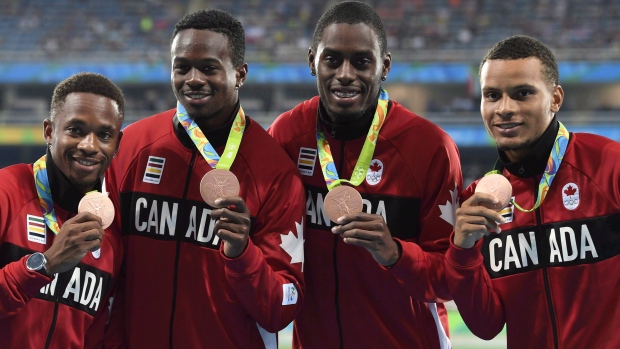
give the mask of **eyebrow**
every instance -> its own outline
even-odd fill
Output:
[[[342,51],[327,47],[323,49],[323,54],[342,54]],[[362,51],[357,51],[353,52],[353,55],[357,56],[368,55],[372,55],[374,51],[370,50],[360,50]]]
[[[88,124],[82,120],[78,120],[74,119],[67,122],[67,124],[71,126],[87,126]],[[99,130],[107,131],[111,131],[115,128],[111,125],[103,125],[97,128]]]

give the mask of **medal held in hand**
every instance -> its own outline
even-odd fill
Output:
[[[325,198],[324,203],[325,211],[330,220],[335,222],[338,218],[351,213],[362,212],[362,198],[358,191],[350,186],[341,185],[329,191]]]
[[[335,222],[339,218],[347,214],[361,212],[363,207],[362,197],[356,189],[350,186],[342,185],[342,183],[346,183],[356,186],[360,185],[363,181],[368,170],[376,145],[378,135],[387,115],[387,110],[389,99],[387,92],[382,89],[380,94],[376,111],[361,152],[354,169],[350,180],[340,179],[337,172],[329,145],[321,126],[317,114],[317,146],[321,168],[329,191],[324,200],[324,205],[325,211],[330,220]]]
[[[240,190],[240,185],[238,180],[232,172],[217,168],[210,171],[204,175],[200,183],[200,192],[201,196],[206,203],[213,207],[217,207],[215,200],[226,197],[237,196]]]
[[[103,230],[104,229],[108,228],[114,220],[115,210],[112,202],[109,198],[107,194],[95,191],[93,191],[86,194],[80,201],[78,205],[78,213],[89,212],[101,218]]]
[[[512,187],[509,181],[503,176],[499,174],[489,174],[482,178],[478,183],[474,192],[480,192],[492,195],[498,199],[499,203],[495,205],[488,204],[481,204],[481,205],[496,211],[500,211],[506,207],[509,203],[512,195]]]
[[[225,146],[224,152],[221,157],[217,153],[195,121],[191,119],[181,104],[177,102],[177,117],[203,157],[213,169],[205,174],[202,179],[200,185],[200,192],[201,196],[206,203],[213,207],[219,207],[214,203],[217,199],[234,196],[238,196],[240,192],[240,185],[238,180],[234,174],[229,170],[237,154],[246,124],[245,116],[243,110],[240,106],[230,131],[228,139]]]

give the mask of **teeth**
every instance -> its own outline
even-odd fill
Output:
[[[342,98],[351,98],[359,94],[358,92],[346,92],[334,91],[334,93],[337,97]]]
[[[75,160],[79,163],[86,166],[91,166],[97,163],[95,162],[88,161],[82,160]]]
[[[502,124],[497,126],[499,126],[499,127],[503,129],[507,129],[517,126],[517,124]]]
[[[191,94],[187,96],[193,99],[199,99],[203,97],[204,97],[204,95],[198,94]]]

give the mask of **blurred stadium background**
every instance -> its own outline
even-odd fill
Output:
[[[169,84],[169,44],[173,26],[185,13],[205,7],[219,8],[233,13],[245,26],[247,43],[248,81],[241,90],[241,101],[247,113],[267,128],[278,114],[316,94],[315,82],[306,64],[307,51],[316,20],[333,1],[300,0],[140,0],[1,0],[0,7],[0,168],[18,162],[34,162],[43,151],[42,120],[49,114],[49,103],[54,85],[74,73],[82,71],[100,72],[110,78],[122,88],[127,100],[127,123],[173,107],[176,103]],[[492,44],[510,35],[525,34],[536,37],[551,46],[559,59],[561,82],[567,94],[559,116],[571,131],[587,131],[620,140],[620,15],[620,0],[514,0],[510,1],[476,0],[367,0],[383,18],[388,34],[388,46],[393,58],[393,67],[384,85],[392,98],[443,127],[455,140],[460,149],[466,185],[494,166],[495,150],[480,121],[477,72],[479,61]],[[452,305],[451,329],[454,348],[505,348],[505,333],[488,342],[474,340],[463,325],[456,310]],[[283,331],[281,343],[284,348],[290,345],[290,329]]]

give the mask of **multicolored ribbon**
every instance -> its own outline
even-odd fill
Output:
[[[209,165],[213,168],[229,170],[233,163],[238,151],[246,125],[245,115],[241,105],[232,125],[224,151],[221,158],[217,153],[206,137],[203,132],[192,118],[190,118],[183,106],[177,102],[177,117],[189,136]]]
[[[46,165],[46,155],[44,155],[33,164],[33,169],[35,185],[39,199],[40,206],[47,226],[51,229],[54,234],[58,235],[60,229],[54,208]]]
[[[534,207],[528,210],[524,209],[513,200],[512,202],[517,209],[523,212],[531,212],[540,207],[546,196],[557,172],[562,162],[569,140],[570,135],[568,130],[562,123],[558,121],[559,125],[559,129],[549,157],[547,161],[547,165],[539,183],[537,199],[534,205]],[[501,174],[501,170],[495,169],[484,175],[496,173],[497,174]]]
[[[328,190],[331,190],[343,183],[348,183],[354,186],[360,185],[366,176],[376,145],[379,132],[386,119],[389,100],[388,92],[382,89],[380,94],[376,111],[359,157],[354,169],[350,180],[340,179],[338,175],[329,144],[319,121],[317,119],[317,126],[316,137],[320,163]]]

